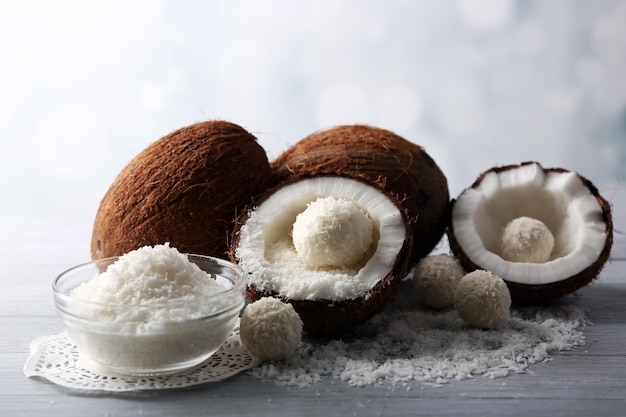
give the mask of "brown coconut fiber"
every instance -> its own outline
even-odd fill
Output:
[[[274,178],[278,183],[294,181],[300,178],[322,175],[336,175],[350,177],[377,184],[385,192],[398,198],[408,213],[410,232],[414,239],[414,243],[411,258],[413,263],[430,253],[440,240],[446,230],[449,201],[449,195],[447,179],[435,162],[422,147],[405,139],[390,131],[366,125],[345,125],[314,133],[306,137],[291,147],[271,163]]]
[[[91,245],[91,257],[97,259],[122,255],[141,246],[168,243],[179,251],[227,258],[229,236],[232,232],[233,220],[241,209],[250,203],[254,197],[264,192],[271,182],[271,172],[266,153],[254,136],[238,125],[224,121],[215,120],[197,123],[177,130],[151,144],[131,161],[118,175],[101,201],[94,223]]]

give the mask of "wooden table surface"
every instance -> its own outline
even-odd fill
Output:
[[[244,373],[223,381],[181,390],[144,392],[131,394],[90,394],[74,392],[40,379],[25,377],[22,370],[29,353],[29,344],[35,337],[59,333],[64,329],[52,303],[51,281],[60,271],[89,259],[88,250],[91,224],[73,224],[72,219],[0,218],[0,254],[1,290],[0,317],[3,335],[0,339],[0,416],[131,416],[256,415],[260,416],[339,415],[349,416],[372,415],[410,415],[551,416],[588,415],[596,417],[626,415],[626,267],[626,239],[622,233],[626,228],[625,218],[614,205],[616,220],[616,239],[611,259],[596,282],[571,296],[572,302],[588,309],[588,317],[593,324],[585,328],[586,344],[573,350],[552,353],[553,361],[532,366],[527,373],[495,379],[480,377],[436,387],[416,383],[400,389],[387,386],[352,387],[340,381],[326,380],[306,388],[286,387],[262,381]]]

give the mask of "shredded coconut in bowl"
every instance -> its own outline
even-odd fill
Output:
[[[69,295],[65,294],[57,296],[57,307],[64,319],[69,336],[78,347],[80,353],[96,364],[121,374],[152,375],[175,372],[195,366],[210,357],[224,342],[236,324],[240,311],[244,304],[244,289],[239,270],[233,265],[194,255],[187,256],[166,244],[139,248],[120,257],[105,270],[73,289]],[[106,261],[96,261],[68,271],[62,277],[87,275],[104,267]],[[204,270],[194,262],[202,263]]]
[[[123,323],[150,323],[186,320],[205,316],[232,306],[235,301],[227,297],[214,297],[218,293],[227,289],[195,264],[189,261],[186,256],[167,244],[151,247],[147,246],[127,253],[112,264],[103,272],[74,289],[71,294],[74,298],[102,305],[101,309],[84,309],[92,316],[97,315],[99,319],[107,318],[114,322]],[[207,298],[211,298],[211,302],[206,302]]]
[[[551,360],[550,352],[571,349],[584,343],[582,329],[587,323],[584,310],[573,306],[529,307],[512,310],[510,320],[502,328],[485,330],[469,327],[459,316],[456,310],[433,311],[418,308],[409,288],[404,288],[399,299],[384,311],[342,338],[325,342],[309,339],[295,354],[286,360],[266,363],[250,371],[254,377],[290,386],[308,386],[327,378],[340,379],[355,387],[387,383],[394,385],[415,382],[432,385],[440,385],[455,381],[474,378],[480,375],[491,378],[505,377],[510,374],[525,372],[529,366]]]

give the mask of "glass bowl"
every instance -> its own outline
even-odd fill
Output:
[[[71,294],[72,290],[107,269],[118,257],[94,261],[79,265],[62,273],[54,280],[53,287],[55,306],[65,325],[68,335],[78,348],[79,353],[96,364],[114,372],[125,375],[154,375],[175,373],[194,367],[211,357],[225,342],[234,328],[245,301],[245,285],[242,271],[237,265],[221,259],[200,255],[186,255],[188,260],[207,273],[207,279],[215,280],[225,288],[203,298],[195,305],[176,299],[158,304],[137,305],[111,304],[101,304],[78,299]]]

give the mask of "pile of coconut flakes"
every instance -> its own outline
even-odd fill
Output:
[[[442,385],[451,381],[469,379],[479,376],[494,378],[525,372],[530,365],[551,360],[550,352],[569,350],[586,342],[581,329],[588,324],[583,308],[565,304],[537,307],[513,307],[508,323],[500,329],[482,330],[467,326],[454,309],[443,311],[431,311],[415,305],[410,289],[403,288],[398,299],[383,312],[339,339],[306,339],[294,355],[284,361],[264,363],[250,371],[253,376],[265,380],[271,380],[281,385],[306,387],[327,378],[343,380],[353,387],[387,383],[393,385],[415,382],[432,385]]]

